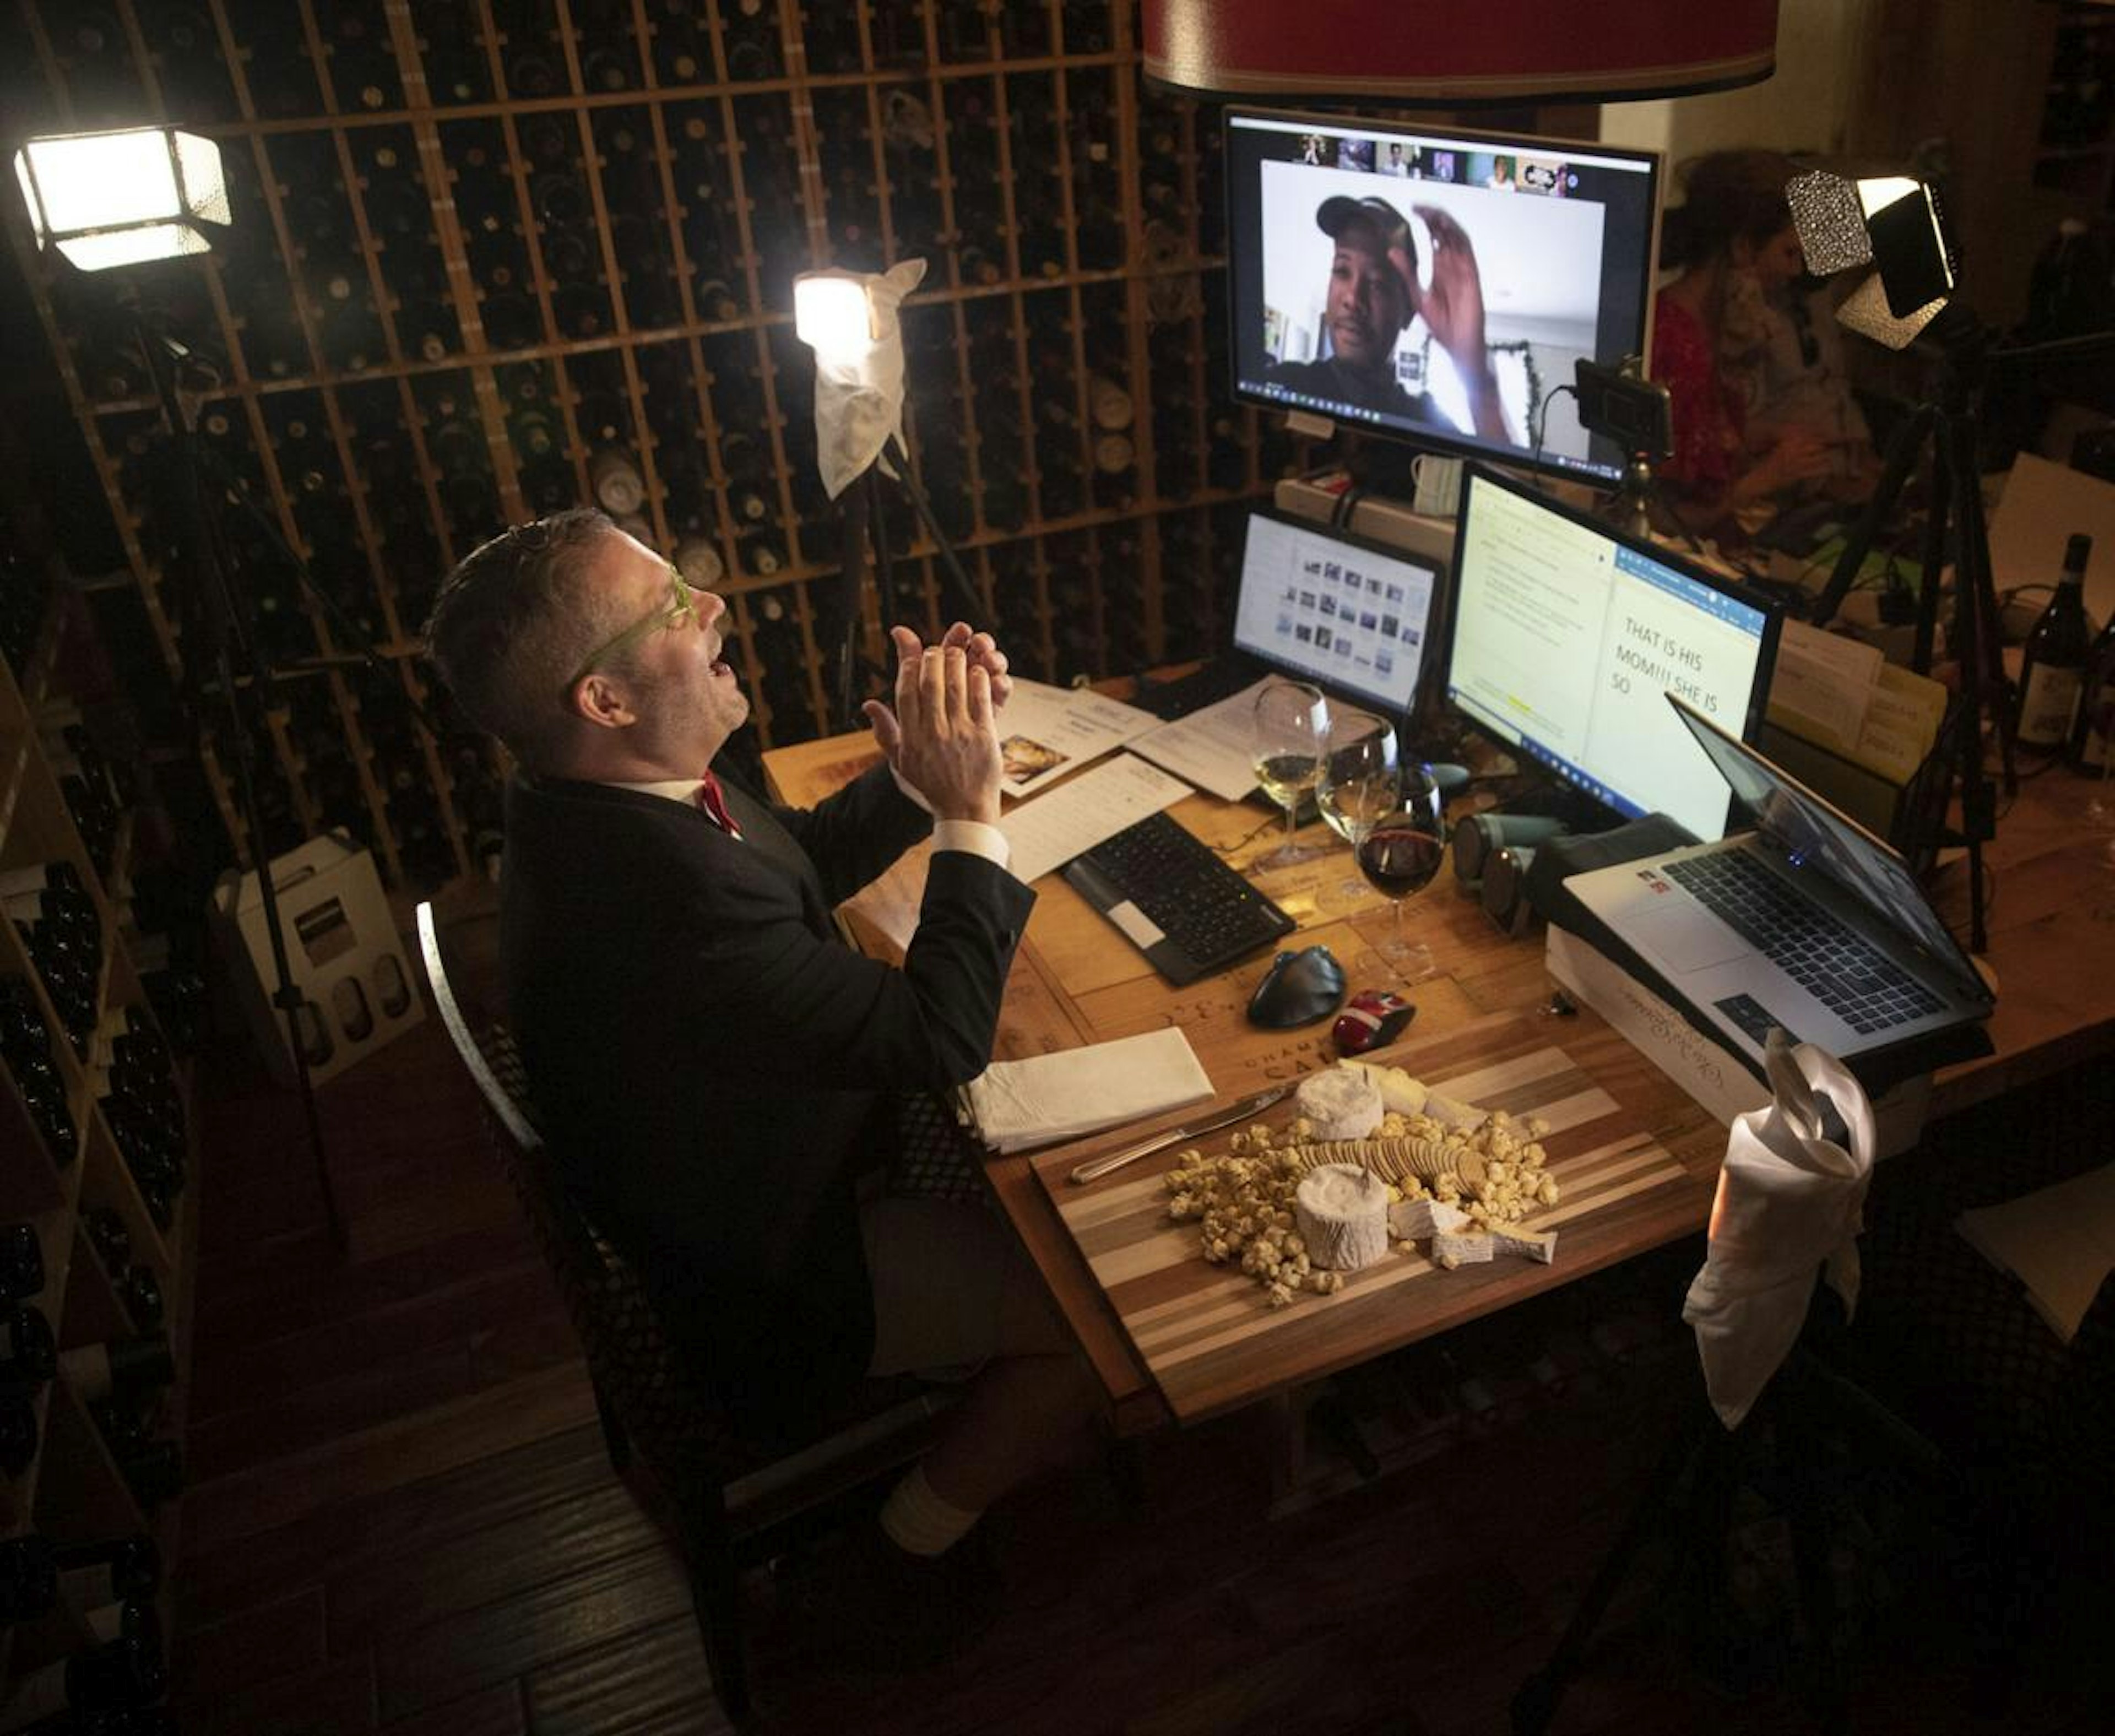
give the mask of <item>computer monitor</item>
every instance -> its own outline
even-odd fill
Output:
[[[1730,791],[1663,696],[1670,691],[1742,739],[1751,739],[1766,700],[1782,613],[1737,583],[1565,507],[1529,487],[1472,464],[1466,468],[1457,535],[1455,595],[1443,686],[1447,702],[1465,717],[1624,819],[1664,811],[1703,841],[1725,835]]]
[[[1570,394],[1553,397],[1584,356],[1613,368],[1646,352],[1661,181],[1657,154],[1583,141],[1472,132],[1420,123],[1305,116],[1235,108],[1227,111],[1227,244],[1234,395],[1247,403],[1319,413],[1370,431],[1598,481],[1619,481],[1626,455],[1605,437],[1587,434]],[[1455,358],[1469,342],[1450,311],[1447,248],[1474,264],[1485,315],[1483,354],[1495,393],[1473,394]],[[1365,281],[1365,312],[1349,304]]]
[[[1319,525],[1250,511],[1232,635],[1237,651],[1398,719],[1415,708],[1440,572],[1436,567],[1406,553]]]

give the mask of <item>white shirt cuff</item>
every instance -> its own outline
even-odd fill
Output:
[[[936,820],[932,837],[935,851],[957,850],[982,857],[1003,870],[1010,866],[1010,844],[998,827],[974,820]]]

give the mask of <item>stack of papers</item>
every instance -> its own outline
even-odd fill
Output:
[[[1253,717],[1257,693],[1269,677],[1236,694],[1160,727],[1131,741],[1131,750],[1227,801],[1243,800],[1256,787]]]
[[[1946,713],[1947,691],[1936,681],[1885,662],[1879,648],[1789,620],[1784,625],[1768,700],[1768,717],[1779,727],[1901,785],[1911,782],[1932,749]]]
[[[1159,720],[1149,713],[1086,690],[1062,688],[1016,677],[1007,705],[999,716],[1004,764],[1002,788],[1007,796],[1028,797],[1091,760],[1158,727]]]

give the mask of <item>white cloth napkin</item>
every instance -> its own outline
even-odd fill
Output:
[[[1173,1027],[1021,1061],[995,1063],[964,1089],[976,1128],[987,1144],[1003,1153],[1066,1141],[1210,1097],[1214,1090],[1181,1031]]]
[[[1826,1262],[1826,1280],[1853,1311],[1860,1281],[1856,1236],[1874,1152],[1874,1117],[1867,1095],[1842,1062],[1811,1045],[1792,1049],[1774,1029],[1765,1045],[1766,1072],[1774,1101],[1733,1119],[1712,1215],[1706,1261],[1689,1289],[1682,1315],[1695,1331],[1711,1403],[1728,1430],[1737,1427],[1798,1338],[1809,1305],[1816,1268]],[[1829,1127],[1826,1104],[1832,1104],[1842,1126]]]
[[[900,302],[922,281],[927,262],[920,258],[902,260],[883,274],[838,273],[865,282],[870,297],[874,342],[872,350],[857,356],[827,356],[818,351],[814,404],[818,439],[818,467],[828,496],[833,500],[883,454],[892,435],[901,443],[905,395],[905,360],[898,311]]]

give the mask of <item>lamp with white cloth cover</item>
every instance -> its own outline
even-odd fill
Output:
[[[926,261],[911,258],[877,274],[832,269],[801,273],[794,281],[795,333],[815,351],[818,467],[826,494],[843,504],[842,580],[831,627],[837,648],[832,687],[835,716],[846,724],[856,722],[857,647],[863,621],[869,543],[886,592],[892,563],[878,491],[883,474],[904,487],[937,551],[961,618],[997,627],[993,611],[973,587],[911,471],[902,438],[906,374],[899,306],[924,278]]]

